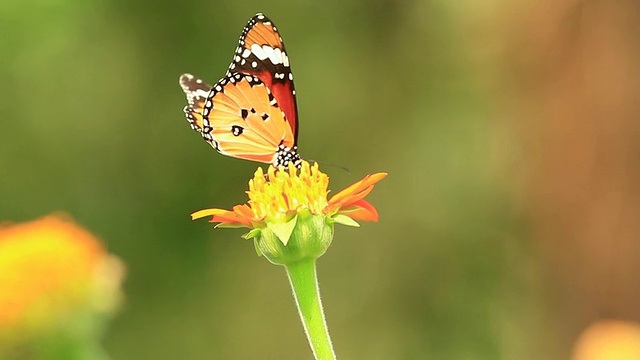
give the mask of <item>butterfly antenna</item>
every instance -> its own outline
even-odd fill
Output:
[[[340,169],[344,171],[348,174],[351,175],[351,172],[349,168],[333,163],[332,163],[321,161],[310,159],[305,159],[309,162],[316,162],[323,165],[334,167]]]

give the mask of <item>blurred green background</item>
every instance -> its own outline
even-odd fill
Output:
[[[116,359],[311,359],[284,271],[256,256],[252,243],[241,239],[242,230],[215,230],[205,221],[191,222],[189,213],[207,207],[228,207],[246,200],[244,192],[257,164],[220,156],[189,128],[181,109],[186,103],[177,78],[187,71],[213,83],[225,73],[243,26],[253,14],[261,10],[278,25],[286,44],[296,81],[300,122],[299,148],[303,157],[346,166],[352,173],[324,165],[334,191],[378,170],[390,173],[368,198],[380,212],[380,223],[364,223],[360,229],[337,227],[333,246],[319,262],[319,274],[327,316],[337,354],[342,359],[568,359],[579,331],[602,316],[638,320],[639,203],[638,82],[638,6],[635,2],[553,1],[488,2],[428,0],[222,2],[206,1],[2,1],[0,5],[0,97],[0,220],[25,221],[58,211],[66,212],[101,238],[127,264],[126,302],[105,337],[105,348]]]

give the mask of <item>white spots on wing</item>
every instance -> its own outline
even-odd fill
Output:
[[[195,96],[198,97],[207,98],[208,94],[208,91],[203,89],[197,89],[197,90],[193,92],[197,95]]]
[[[220,85],[216,85],[215,90],[218,91],[222,91],[222,87]]]
[[[290,71],[288,76],[289,80],[293,81],[293,75]]]
[[[242,53],[242,57],[246,59],[251,54],[251,50],[247,49],[243,49],[245,50]]]
[[[236,63],[235,62],[230,65],[230,69],[232,69],[232,70],[236,68]]]
[[[280,50],[278,49],[274,49],[271,47],[266,45],[262,47],[262,48],[264,52],[273,64],[277,64],[281,62],[281,57],[275,54],[275,50]]]
[[[252,65],[253,68],[256,68],[257,66],[257,62],[255,61],[253,61],[251,65]]]
[[[193,90],[189,89],[185,89],[186,97],[187,95],[187,100],[190,105],[194,105],[195,101],[206,99],[208,96],[208,91],[204,89],[197,89]]]
[[[275,65],[283,64],[286,67],[288,67],[289,62],[286,54],[282,50],[278,48],[274,48],[268,45],[261,46],[257,44],[253,44],[251,47],[251,53],[256,56],[260,60],[264,60],[268,58],[271,63]]]
[[[266,54],[261,46],[257,44],[252,44],[251,48],[251,52],[259,59],[261,60],[265,60],[268,56],[268,54]]]
[[[273,27],[273,31],[276,32],[278,31],[276,27],[274,25]]]
[[[296,95],[296,91],[294,90],[292,90],[292,94],[295,96]]]
[[[266,17],[261,13],[259,13],[258,15],[257,13],[257,18],[261,20],[262,20]]]
[[[242,66],[246,64],[246,59],[242,59],[240,64],[242,65]]]
[[[274,77],[277,79],[283,79],[285,78],[285,74],[283,73],[274,73]]]
[[[188,97],[191,96],[196,96],[194,95],[189,95],[192,93],[198,90],[198,86],[196,85],[200,85],[202,82],[200,79],[194,80],[195,78],[193,75],[189,74],[184,74],[180,76],[179,82],[181,87]],[[195,85],[192,83],[196,83]]]

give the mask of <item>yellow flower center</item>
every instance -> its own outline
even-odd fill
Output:
[[[307,208],[312,214],[322,214],[327,208],[327,191],[329,180],[328,176],[319,170],[317,163],[311,166],[304,160],[299,171],[291,162],[286,169],[282,167],[276,170],[273,166],[269,166],[267,178],[260,167],[256,172],[253,179],[249,181],[249,204],[256,218],[273,220],[286,219],[288,214]]]

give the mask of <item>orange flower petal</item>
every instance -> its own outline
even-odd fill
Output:
[[[193,220],[198,219],[209,216],[226,214],[227,213],[231,212],[231,211],[223,209],[218,209],[212,208],[214,209],[206,209],[195,212],[191,214],[192,221]]]
[[[347,207],[344,207],[340,210],[345,210],[348,212],[343,214],[355,220],[367,221],[371,221],[378,222],[378,213],[374,206],[365,200],[361,199],[352,204]],[[354,211],[349,211],[351,207],[358,208]]]
[[[240,216],[241,216],[248,219],[252,219],[256,218],[252,210],[248,205],[244,204],[240,205],[237,205],[233,207],[233,211]],[[259,219],[254,219],[257,220]]]
[[[213,216],[210,222],[215,222],[227,224],[238,224],[250,227],[251,223],[252,222],[247,219],[239,216],[233,213],[228,213],[230,214],[221,215],[217,215]]]
[[[236,213],[236,212],[223,209],[204,209],[191,214],[192,220],[193,220],[209,216],[213,216],[210,222],[215,222],[232,224],[236,223],[238,224],[242,224],[249,227],[251,226],[251,220]]]
[[[331,205],[348,206],[364,198],[373,188],[374,184],[386,177],[388,174],[383,172],[365,176],[366,177],[332,196],[328,203]]]

